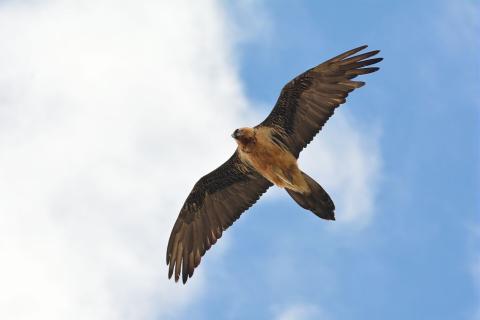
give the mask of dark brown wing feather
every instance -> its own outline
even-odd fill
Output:
[[[335,108],[346,101],[348,94],[356,88],[363,86],[364,82],[351,80],[357,76],[378,71],[378,67],[366,67],[382,60],[382,58],[367,59],[377,54],[378,50],[365,53],[354,56],[353,55],[366,48],[366,45],[351,50],[337,56],[301,74],[286,84],[282,90],[277,102],[271,113],[259,126],[268,126],[276,129],[277,134],[274,138],[278,139],[287,146],[296,158],[301,151],[321,129],[334,112]]]
[[[237,151],[233,156],[218,168],[200,179],[196,184],[184,203],[171,233],[167,249],[166,261],[169,266],[169,278],[175,273],[175,280],[178,281],[181,272],[183,283],[193,275],[194,269],[199,265],[201,258],[205,253],[221,236],[223,231],[227,229],[246,210],[257,201],[260,197],[272,184],[253,169],[245,165],[238,157]]]

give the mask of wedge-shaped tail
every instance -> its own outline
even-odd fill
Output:
[[[302,207],[312,212],[319,217],[323,219],[330,220],[335,220],[334,211],[335,207],[333,202],[330,197],[324,189],[314,180],[302,171],[302,173],[305,179],[310,188],[311,192],[309,193],[300,193],[287,189],[285,189],[292,198]]]

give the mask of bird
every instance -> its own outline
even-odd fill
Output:
[[[273,185],[284,188],[298,205],[325,220],[335,220],[335,206],[329,195],[317,182],[298,167],[297,160],[301,151],[310,143],[338,107],[345,102],[349,93],[363,86],[366,82],[353,80],[358,76],[378,71],[379,67],[372,67],[384,58],[371,58],[381,52],[377,50],[361,53],[368,45],[363,45],[336,56],[298,75],[284,86],[273,109],[263,122],[254,127],[237,128],[232,135],[238,147],[228,160],[216,169],[199,179],[186,199],[174,224],[167,246],[166,259],[169,280],[175,274],[175,283],[179,280],[181,275],[184,284],[192,277],[204,254],[221,237],[223,232],[229,227]]]

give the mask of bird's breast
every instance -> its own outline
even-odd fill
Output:
[[[248,152],[243,151],[240,147],[240,158],[249,164],[266,179],[280,187],[285,188],[285,187],[294,188],[293,184],[295,183],[300,172],[297,165],[296,158],[287,150],[281,148],[275,144],[268,138],[257,134],[257,140],[255,144],[248,147]]]

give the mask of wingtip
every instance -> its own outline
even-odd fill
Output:
[[[336,220],[334,211],[329,212],[327,215],[326,215],[324,219],[327,220],[331,221],[335,221]]]
[[[324,62],[328,63],[342,60],[351,56],[363,50],[369,46],[367,45],[363,45],[358,47],[344,52]]]
[[[370,59],[366,60],[361,61],[366,65],[364,66],[369,65],[375,64],[383,60],[383,58],[379,57],[377,58]]]
[[[352,50],[359,50],[356,52],[361,51],[365,49],[368,48],[368,45],[365,44],[365,45],[360,46]],[[375,55],[381,52],[381,50],[380,49],[376,49],[369,52],[373,54],[371,55]]]
[[[182,283],[185,284],[187,282],[188,278],[188,274],[189,274],[187,270],[188,269],[183,268],[182,273]]]
[[[344,53],[348,54],[347,53],[349,54],[346,56],[351,56],[358,53],[359,52],[366,49],[367,47],[368,49],[368,45],[365,44],[365,45],[360,46],[350,50]]]

